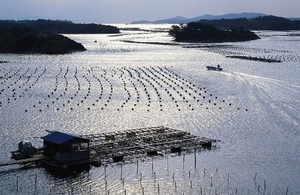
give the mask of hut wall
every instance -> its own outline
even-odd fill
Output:
[[[89,159],[90,155],[90,152],[88,151],[69,151],[71,152],[60,153],[62,152],[57,152],[53,155],[53,159],[59,162],[63,163],[70,162],[74,162],[82,160],[86,160]]]

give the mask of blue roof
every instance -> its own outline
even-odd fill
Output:
[[[73,139],[79,139],[87,141],[86,140],[88,139],[81,138],[77,136],[61,132],[57,131],[53,131],[55,132],[51,132],[50,134],[43,137],[41,138],[45,141],[46,141],[56,144],[62,144],[69,141]]]

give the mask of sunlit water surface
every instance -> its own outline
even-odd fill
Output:
[[[190,132],[196,135],[222,140],[215,150],[157,158],[138,159],[130,163],[93,167],[88,171],[63,178],[57,177],[40,168],[31,168],[25,169],[18,166],[0,167],[0,194],[152,194],[299,194],[300,168],[300,79],[299,32],[257,32],[262,39],[243,43],[229,43],[207,48],[200,44],[188,44],[172,45],[172,39],[165,31],[168,25],[121,25],[122,33],[118,35],[65,35],[85,45],[88,51],[66,55],[24,55],[0,54],[0,59],[9,62],[0,64],[0,131],[0,161],[10,160],[10,151],[16,150],[19,141],[28,140],[38,147],[42,145],[40,137],[46,134],[46,130],[59,130],[75,134],[89,134],[155,126],[165,126]],[[280,60],[281,64],[226,58],[227,55],[240,55]],[[223,72],[207,71],[205,65],[223,66]],[[145,30],[129,29],[133,27]]]

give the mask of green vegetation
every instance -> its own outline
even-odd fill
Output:
[[[229,42],[246,41],[258,39],[260,38],[254,33],[244,28],[240,28],[238,29],[232,28],[229,30],[223,30],[215,27],[211,25],[204,24],[199,22],[192,22],[185,25],[183,24],[179,25],[181,26],[173,25],[169,32],[169,34],[173,36],[175,39],[175,41],[181,42],[185,41],[186,42],[203,42],[207,43],[216,42]]]
[[[23,20],[19,21],[9,20],[0,20],[0,27],[4,28],[21,27],[28,27],[38,32],[44,32],[58,34],[102,34],[119,33],[119,29],[116,27],[107,25],[95,24],[77,24],[70,22],[72,21],[49,20],[40,19],[38,20]]]
[[[35,31],[27,27],[14,27],[12,28],[0,28],[0,53],[18,53],[25,54],[29,53],[50,54],[64,54],[76,51],[83,51],[86,49],[82,45],[68,38],[61,35],[57,35],[49,33],[44,33]]]

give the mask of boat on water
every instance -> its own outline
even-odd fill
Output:
[[[220,71],[224,70],[220,67],[220,65],[216,66],[206,66],[207,70]]]

